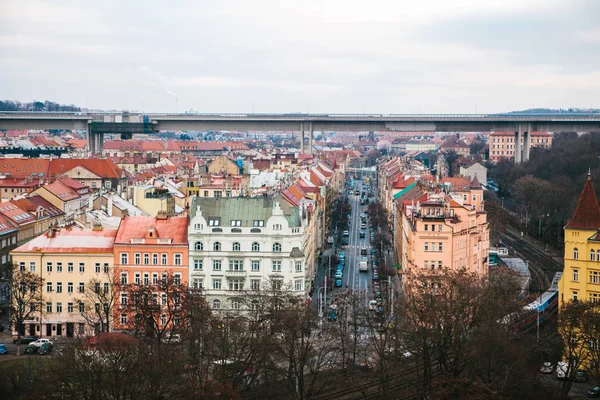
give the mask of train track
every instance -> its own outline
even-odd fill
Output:
[[[511,232],[502,234],[502,241],[518,255],[528,262],[533,284],[532,291],[542,292],[548,289],[552,281],[554,274],[563,270],[563,265],[545,252],[532,245]]]

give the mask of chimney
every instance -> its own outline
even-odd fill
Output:
[[[108,216],[112,216],[113,214],[113,196],[112,194],[108,194],[107,207],[107,214]]]
[[[157,220],[167,220],[168,218],[168,216],[167,211],[163,210],[160,210],[157,215]]]

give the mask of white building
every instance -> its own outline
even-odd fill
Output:
[[[303,297],[309,290],[312,277],[306,269],[307,261],[304,249],[306,212],[302,205],[295,207],[291,206],[279,194],[274,197],[238,198],[210,198],[192,197],[190,209],[190,227],[188,231],[189,249],[189,281],[191,286],[203,289],[208,302],[216,309],[242,309],[246,307],[244,300],[247,293],[273,287],[296,293]]]

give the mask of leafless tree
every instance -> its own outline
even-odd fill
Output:
[[[103,279],[92,278],[86,285],[84,292],[74,300],[84,304],[84,311],[81,315],[89,326],[93,327],[96,332],[109,332],[113,330],[114,326],[114,317],[115,305],[119,300],[119,289],[120,285],[118,279],[114,273],[105,269]]]
[[[43,314],[43,308],[44,300],[42,292],[44,281],[40,276],[34,273],[23,270],[16,264],[13,264],[12,283],[10,292],[11,316],[11,322],[17,333],[17,355],[20,355],[21,345],[21,339],[25,332],[25,322]]]

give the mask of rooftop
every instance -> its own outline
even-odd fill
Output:
[[[162,239],[172,239],[172,244],[187,244],[188,221],[188,217],[169,217],[165,219],[159,219],[158,217],[144,216],[127,216],[122,219],[115,242],[121,244],[130,244],[131,239],[137,239],[146,238],[150,228],[153,228],[153,234],[155,238]]]
[[[41,235],[12,251],[20,253],[113,253],[113,244],[117,231],[115,230],[98,230],[75,228],[63,228],[55,231],[54,235],[50,232]]]
[[[566,228],[573,229],[577,229],[596,230],[600,229],[600,207],[592,182],[590,174],[588,174],[588,177],[585,183],[574,213],[572,219],[567,223]]]

